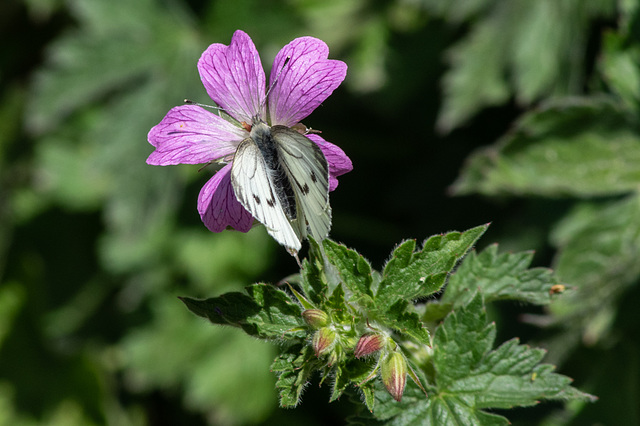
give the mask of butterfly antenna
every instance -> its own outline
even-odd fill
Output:
[[[189,99],[184,99],[184,103],[190,105],[194,105],[202,107],[207,108],[224,111],[224,109],[218,106],[214,106],[200,103],[193,101]]]
[[[269,95],[273,88],[276,84],[281,74],[286,66],[289,62],[291,58],[291,56],[287,56],[282,66],[278,72],[278,73],[272,83],[268,89],[262,104],[260,107],[261,111],[265,105]]]

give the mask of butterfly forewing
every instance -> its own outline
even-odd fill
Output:
[[[313,142],[298,132],[284,126],[275,125],[271,129],[271,133],[276,146],[281,164],[288,177],[296,199],[297,216],[293,223],[294,228],[298,228],[301,238],[305,238],[308,231],[315,239],[320,240],[326,238],[329,232],[331,224],[331,212],[329,202],[329,178],[327,161],[319,147]]]
[[[269,234],[281,244],[290,249],[297,251],[301,248],[301,236],[296,233],[290,223],[290,219],[285,212],[285,209],[290,210],[286,196],[283,198],[282,182],[278,182],[277,175],[273,169],[272,161],[268,161],[255,139],[250,137],[241,142],[236,152],[231,171],[231,181],[237,199],[256,219],[265,225]]]

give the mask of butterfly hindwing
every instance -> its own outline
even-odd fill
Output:
[[[298,213],[293,227],[300,230],[302,238],[306,237],[308,225],[308,231],[317,241],[326,238],[329,232],[331,224],[331,211],[329,203],[329,178],[327,161],[321,150],[315,143],[298,132],[285,126],[276,125],[271,128],[271,133],[277,149],[281,164],[288,177],[295,196]]]
[[[241,142],[237,150],[231,170],[231,180],[237,199],[255,218],[266,226],[267,230],[279,243],[296,252],[301,248],[301,243],[309,234],[318,240],[326,238],[329,232],[331,223],[331,212],[329,204],[329,178],[327,161],[319,147],[313,142],[298,132],[285,126],[276,125],[270,128],[264,122],[253,122],[250,137]]]
[[[237,200],[259,221],[265,225],[269,234],[281,244],[290,249],[297,251],[301,248],[301,238],[292,227],[289,218],[285,212],[287,200],[282,194],[282,184],[276,180],[278,175],[274,171],[267,154],[267,159],[255,139],[250,137],[241,142],[237,150],[231,170],[231,180]]]

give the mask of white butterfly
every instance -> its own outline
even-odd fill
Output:
[[[249,137],[241,142],[235,155],[231,171],[231,182],[237,199],[256,219],[265,225],[269,234],[294,255],[300,250],[302,241],[309,235],[318,241],[327,237],[331,226],[331,211],[329,203],[329,177],[327,160],[319,147],[309,139],[297,131],[282,125],[269,126],[258,118],[254,118]]]

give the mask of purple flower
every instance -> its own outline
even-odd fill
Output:
[[[250,135],[246,123],[251,124],[255,116],[269,125],[295,126],[325,100],[340,84],[346,76],[346,63],[328,59],[328,47],[323,41],[310,37],[297,38],[281,49],[274,59],[269,85],[271,89],[266,100],[267,88],[265,74],[257,51],[250,37],[241,30],[234,32],[230,45],[213,44],[203,53],[198,63],[198,69],[207,93],[233,120],[224,118],[196,105],[183,105],[172,108],[159,124],[150,130],[147,139],[156,149],[147,159],[147,164],[158,165],[221,163],[225,165],[203,186],[198,199],[198,210],[202,220],[211,232],[220,232],[230,227],[246,233],[253,225],[254,218],[237,200],[231,183],[230,170],[238,145]],[[329,168],[329,191],[334,190],[338,184],[337,177],[352,170],[351,161],[339,147],[326,141],[317,134],[304,135],[318,145],[326,158]]]

